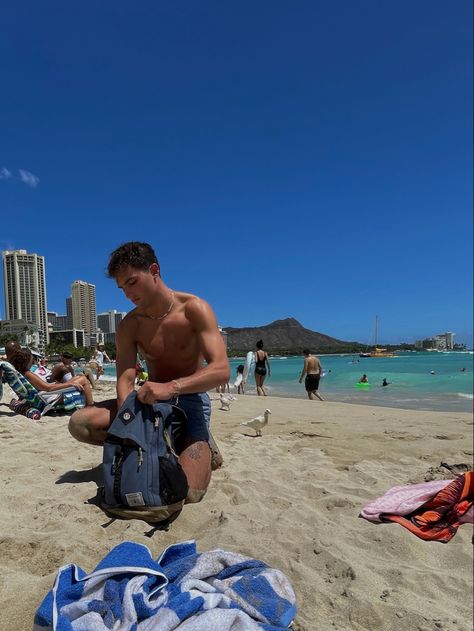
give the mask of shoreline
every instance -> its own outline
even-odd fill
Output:
[[[324,399],[323,402],[316,401],[313,403],[329,403],[331,402],[359,406],[366,406],[404,410],[419,410],[429,412],[464,413],[468,413],[472,412],[472,407],[473,395],[461,393],[458,394],[459,399],[456,399],[458,406],[446,404],[443,406],[440,395],[437,402],[433,397],[431,400],[439,404],[430,405],[425,403],[426,397],[411,397],[412,405],[407,405],[405,400],[399,406],[392,400],[386,402],[379,400],[365,401],[348,400],[344,398],[344,395],[338,395],[342,398],[333,398],[339,396],[333,391],[326,391],[322,389],[320,392]],[[302,385],[299,393],[280,392],[272,391],[267,395],[271,397],[295,400],[308,400]],[[230,394],[237,397],[257,397],[256,390],[250,390],[244,395],[238,395],[232,385]],[[116,384],[115,377],[106,375],[99,379],[99,384]],[[218,394],[213,390],[209,390],[208,395]],[[454,396],[450,394],[446,396]]]

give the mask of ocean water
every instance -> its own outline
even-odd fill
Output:
[[[327,373],[320,383],[320,393],[327,400],[361,404],[414,409],[454,411],[473,411],[473,352],[413,352],[399,353],[397,357],[389,358],[361,358],[357,355],[319,355],[323,368]],[[306,398],[304,384],[299,384],[298,380],[303,364],[303,357],[299,356],[270,357],[271,375],[264,383],[269,395],[291,397]],[[235,381],[237,365],[244,363],[244,358],[234,358],[230,360],[231,372],[231,385]],[[362,389],[355,386],[363,373],[367,374],[370,386]],[[256,394],[254,377],[250,375],[246,388],[246,394]],[[106,375],[110,378],[115,377],[115,365],[105,365]],[[391,384],[386,387],[380,386],[384,377]]]

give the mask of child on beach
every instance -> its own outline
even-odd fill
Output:
[[[244,365],[240,364],[242,365],[237,366],[236,372],[237,372],[236,378],[233,386],[237,388],[237,393],[240,394],[245,395],[244,388],[243,376],[244,372]]]

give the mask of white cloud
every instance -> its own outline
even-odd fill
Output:
[[[41,179],[37,176],[28,171],[21,169],[19,169],[20,179],[21,177],[22,182],[33,188],[37,187]]]
[[[12,172],[7,169],[8,168],[3,167],[0,171],[0,180],[4,180],[9,179],[12,177]]]

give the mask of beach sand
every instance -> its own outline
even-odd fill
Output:
[[[472,462],[472,416],[464,413],[427,412],[270,397],[239,396],[228,412],[220,411],[217,399],[213,403],[213,431],[224,457],[224,467],[214,473],[208,492],[202,503],[187,506],[168,532],[156,532],[151,539],[144,535],[150,528],[142,521],[116,521],[104,528],[109,519],[95,506],[85,502],[95,496],[100,475],[101,448],[76,443],[68,433],[66,416],[46,417],[36,424],[24,417],[14,415],[4,405],[0,409],[2,508],[0,516],[0,562],[2,567],[0,597],[3,631],[30,631],[35,610],[52,585],[59,566],[75,562],[89,572],[112,547],[126,539],[146,544],[155,557],[169,544],[195,538],[200,552],[218,547],[256,557],[286,573],[296,592],[299,612],[293,627],[296,631],[341,630],[468,631],[472,630],[472,525],[463,525],[449,544],[423,542],[397,524],[374,525],[358,517],[361,507],[393,486],[452,476],[438,465]],[[238,423],[264,412],[267,406],[273,413],[260,439]],[[113,395],[113,385],[101,383],[95,393],[96,401]]]

